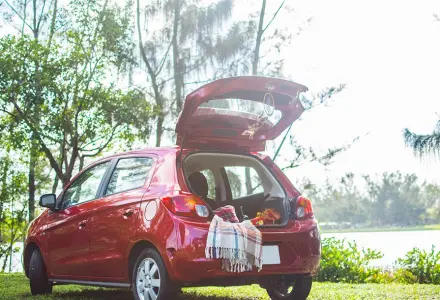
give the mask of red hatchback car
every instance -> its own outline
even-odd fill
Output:
[[[32,294],[50,293],[55,284],[76,284],[107,287],[132,288],[135,300],[170,299],[183,287],[206,286],[225,286],[257,284],[265,288],[272,299],[306,299],[311,289],[312,279],[320,264],[321,252],[320,234],[310,201],[302,195],[269,157],[258,153],[265,150],[265,141],[276,138],[300,116],[304,109],[298,97],[307,87],[285,80],[252,76],[221,79],[208,84],[188,95],[176,126],[177,146],[141,150],[124,153],[102,159],[85,168],[69,183],[58,197],[53,194],[42,195],[39,205],[48,208],[30,224],[23,254],[24,271],[29,279]],[[263,270],[231,273],[223,270],[221,261],[205,258],[205,247],[213,209],[227,205],[234,206],[240,220],[254,217],[266,208],[275,209],[282,216],[277,224],[258,225],[263,241]]]

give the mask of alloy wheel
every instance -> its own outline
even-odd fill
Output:
[[[139,299],[144,300],[157,300],[160,290],[161,281],[159,269],[157,263],[151,258],[145,258],[139,265],[137,273],[136,283],[137,291]]]

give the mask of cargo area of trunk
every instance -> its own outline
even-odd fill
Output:
[[[270,209],[280,214],[280,219],[275,222],[267,222],[262,226],[267,226],[274,227],[283,226],[287,223],[289,216],[289,202],[286,197],[286,194],[282,186],[268,167],[260,160],[256,157],[251,155],[209,152],[195,152],[186,156],[183,162],[183,169],[187,184],[191,191],[201,197],[213,210],[228,205],[233,205],[240,222],[247,216],[248,220],[255,218],[259,212]]]

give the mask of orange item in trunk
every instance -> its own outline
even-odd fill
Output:
[[[273,209],[266,209],[266,210],[262,212],[258,212],[256,217],[251,220],[251,222],[255,225],[275,224],[275,222],[279,220],[281,218],[280,214]]]

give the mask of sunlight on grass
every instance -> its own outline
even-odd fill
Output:
[[[414,299],[440,299],[440,286],[426,285],[403,285],[391,284],[387,285],[375,284],[345,284],[323,283],[314,283],[312,292],[309,299],[313,300],[324,299],[344,300],[359,299],[397,299],[401,300]],[[120,290],[93,288],[77,286],[56,286],[52,295],[47,296],[31,297],[29,291],[28,281],[23,275],[19,274],[9,275],[4,274],[0,276],[0,299],[24,299],[47,300],[51,299],[80,300],[121,300],[132,299],[130,290]],[[221,288],[220,287],[192,288],[184,289],[184,293],[176,300],[230,300],[234,299],[247,300],[269,300],[266,291],[257,286],[245,286],[243,287]]]

